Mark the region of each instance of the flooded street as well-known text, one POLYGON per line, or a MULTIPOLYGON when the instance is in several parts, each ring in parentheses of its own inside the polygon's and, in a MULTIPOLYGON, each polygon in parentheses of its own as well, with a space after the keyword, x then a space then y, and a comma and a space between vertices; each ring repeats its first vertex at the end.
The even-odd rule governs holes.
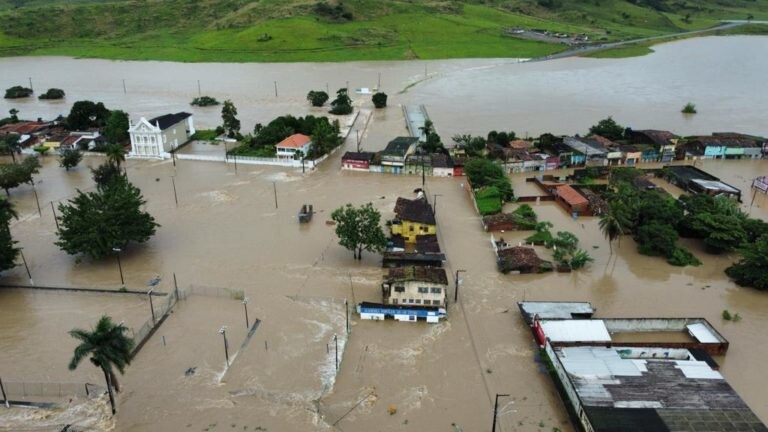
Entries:
MULTIPOLYGON (((348 340, 343 303, 380 300, 380 258, 364 252, 361 263, 337 243, 333 227, 324 223, 338 206, 371 202, 388 220, 398 196, 410 197, 422 178, 340 171, 340 155, 354 147, 352 139, 313 173, 256 166, 194 161, 128 161, 128 178, 144 192, 147 208, 161 226, 150 242, 123 251, 122 267, 128 289, 145 290, 149 279, 161 275, 160 291, 170 292, 174 273, 180 290, 188 292, 126 370, 115 419, 91 424, 86 420, 107 409, 103 400, 77 402, 64 421, 91 430, 142 431, 248 431, 369 430, 490 431, 493 395, 507 392, 499 422, 500 431, 572 431, 567 414, 516 306, 521 299, 592 301, 601 317, 681 316, 706 318, 731 342, 728 356, 717 358, 724 376, 760 418, 768 422, 768 376, 762 372, 768 346, 759 342, 768 321, 768 295, 732 284, 722 272, 735 257, 706 255, 696 244, 688 245, 703 263, 702 267, 670 267, 662 259, 639 255, 631 238, 623 238, 612 256, 594 218, 573 219, 552 202, 533 206, 539 218, 576 234, 595 260, 587 269, 568 274, 504 275, 497 272, 490 241, 459 178, 426 178, 427 194, 441 194, 437 207, 438 231, 448 274, 465 269, 458 304, 450 302, 448 321, 435 325, 351 320, 348 340), (224 288, 244 291, 251 324, 261 321, 249 340, 241 296, 229 296, 224 288), (317 213, 311 223, 299 225, 295 214, 303 203, 312 203, 317 213), (226 325, 231 365, 227 369, 221 327, 226 325), (740 314, 741 322, 722 321, 723 308, 740 314), (334 377, 336 340, 342 364, 334 377), (173 200, 172 175, 178 192, 178 208, 173 200)), ((36 87, 57 86, 68 91, 67 103, 82 98, 96 99, 137 116, 187 109, 200 74, 204 93, 235 100, 245 127, 284 113, 308 113, 304 98, 308 88, 339 87, 349 73, 350 87, 373 86, 381 69, 383 89, 390 92, 390 109, 374 113, 362 145, 373 151, 404 130, 400 103, 424 103, 445 141, 452 133, 508 129, 524 132, 575 132, 610 114, 637 127, 669 128, 682 133, 723 129, 764 134, 767 100, 761 76, 768 60, 753 55, 768 46, 765 38, 699 38, 658 47, 656 55, 626 60, 571 59, 549 63, 521 64, 507 60, 427 62, 432 78, 402 94, 394 94, 423 75, 424 62, 317 65, 243 65, 148 63, 36 58, 0 59, 0 82, 9 86, 46 67, 33 77, 36 87), (690 98, 702 108, 693 120, 680 119, 678 109, 690 98), (746 57, 752 62, 746 70, 721 66, 746 57), (279 80, 280 99, 274 99, 273 80, 279 80), (121 76, 127 76, 128 93, 123 95, 121 76)), ((105 312, 135 328, 150 317, 146 298, 123 295, 47 292, 1 289, 0 294, 0 378, 10 381, 104 382, 87 361, 71 374, 66 368, 74 343, 65 332, 75 326, 87 326, 105 312)), ((31 187, 21 186, 10 193, 20 217, 10 229, 24 251, 35 285, 120 288, 120 277, 115 260, 79 261, 58 249, 51 204, 93 187, 89 169, 102 161, 88 156, 79 167, 66 173, 54 156, 46 156, 37 182, 40 216, 31 187)), ((768 171, 768 161, 706 161, 703 168, 746 192, 749 180, 768 171)), ((0 410, 0 430, 57 430, 37 410, 0 410)), ((68 109, 35 101, 12 105, 5 99, 0 106, 46 116, 68 109)), ((759 195, 751 208, 745 192, 745 212, 768 221, 768 199, 759 195)), ((3 274, 3 284, 29 284, 25 269, 22 265, 3 274)), ((217 125, 218 110, 195 110, 198 126, 217 125)), ((512 176, 515 191, 530 191, 523 174, 512 176)), ((521 241, 528 233, 506 233, 508 242, 521 241)))

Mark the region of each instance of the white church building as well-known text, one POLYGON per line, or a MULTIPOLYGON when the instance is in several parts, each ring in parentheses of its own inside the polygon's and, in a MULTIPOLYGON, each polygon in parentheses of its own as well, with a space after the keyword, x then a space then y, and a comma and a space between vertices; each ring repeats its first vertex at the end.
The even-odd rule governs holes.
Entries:
POLYGON ((181 112, 173 114, 167 114, 147 120, 144 116, 137 123, 130 122, 128 130, 132 147, 128 157, 141 158, 157 158, 161 159, 170 157, 170 152, 189 141, 191 137, 195 132, 192 114, 185 112, 181 112))

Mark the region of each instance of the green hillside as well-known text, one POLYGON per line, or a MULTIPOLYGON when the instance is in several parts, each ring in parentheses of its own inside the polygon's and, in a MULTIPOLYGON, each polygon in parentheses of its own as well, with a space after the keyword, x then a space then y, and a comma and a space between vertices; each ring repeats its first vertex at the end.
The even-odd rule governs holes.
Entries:
POLYGON ((565 45, 520 39, 506 35, 503 30, 516 27, 546 29, 566 33, 585 33, 593 40, 620 40, 711 27, 723 19, 768 19, 768 0, 590 0, 468 0, 464 1, 368 0, 327 1, 313 0, 134 0, 126 1, 0 0, 0 55, 65 55, 119 59, 145 59, 189 61, 326 61, 454 58, 467 57, 532 57, 550 54, 565 49, 565 45))

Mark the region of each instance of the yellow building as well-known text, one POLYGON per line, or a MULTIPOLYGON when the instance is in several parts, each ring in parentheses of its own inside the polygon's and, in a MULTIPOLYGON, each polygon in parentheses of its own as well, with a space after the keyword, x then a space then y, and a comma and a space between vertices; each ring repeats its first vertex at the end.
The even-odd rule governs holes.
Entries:
POLYGON ((416 243, 416 236, 423 235, 436 234, 436 223, 432 206, 427 202, 426 198, 421 197, 413 200, 402 198, 398 198, 395 207, 395 213, 396 217, 391 222, 391 231, 392 235, 400 235, 408 243, 416 243))

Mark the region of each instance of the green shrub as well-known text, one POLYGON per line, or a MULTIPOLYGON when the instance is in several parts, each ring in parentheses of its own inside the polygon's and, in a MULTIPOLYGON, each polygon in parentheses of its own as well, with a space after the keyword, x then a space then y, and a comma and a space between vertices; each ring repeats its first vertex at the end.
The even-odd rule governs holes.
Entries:
POLYGON ((216 130, 204 129, 199 130, 195 130, 197 131, 192 135, 191 140, 209 141, 213 141, 219 135, 216 130))
POLYGON ((201 96, 193 99, 190 104, 194 106, 206 107, 207 106, 215 106, 221 104, 218 100, 212 97, 208 96, 201 96))
POLYGON ((503 203, 501 192, 495 187, 492 186, 479 189, 475 191, 475 197, 480 214, 484 216, 500 213, 502 211, 503 203))
POLYGON ((695 105, 694 103, 689 102, 682 108, 681 112, 685 114, 696 114, 697 112, 695 105))
POLYGON ((383 108, 387 106, 387 101, 388 97, 386 93, 380 92, 376 92, 372 97, 372 101, 376 109, 377 108, 383 108))
POLYGON ((65 97, 65 93, 63 90, 55 88, 51 88, 46 91, 46 92, 39 96, 39 99, 44 100, 55 100, 62 99, 65 97))
POLYGON ((13 87, 6 89, 5 96, 3 96, 7 99, 12 99, 29 97, 33 93, 32 89, 21 86, 13 86, 13 87))
POLYGON ((676 247, 673 251, 669 257, 667 257, 667 262, 672 265, 681 267, 690 265, 695 266, 701 265, 701 262, 691 252, 686 249, 681 247, 676 247))
POLYGON ((33 148, 34 151, 41 155, 45 155, 50 149, 49 147, 42 145, 41 145, 33 148))

